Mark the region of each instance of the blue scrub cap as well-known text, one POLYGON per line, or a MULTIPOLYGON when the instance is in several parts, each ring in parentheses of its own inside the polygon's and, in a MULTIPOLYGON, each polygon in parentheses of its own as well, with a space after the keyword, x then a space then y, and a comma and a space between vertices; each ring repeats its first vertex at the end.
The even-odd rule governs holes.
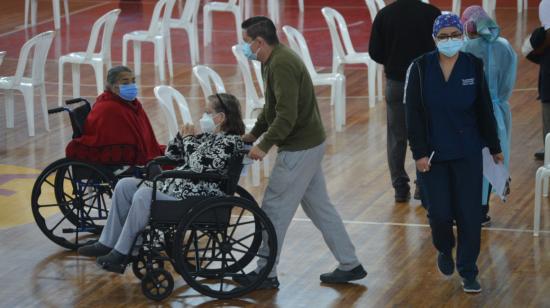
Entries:
POLYGON ((443 14, 437 17, 434 23, 433 28, 433 36, 435 36, 439 33, 442 28, 450 27, 454 27, 460 30, 460 32, 463 32, 463 26, 458 15, 451 13, 446 13, 448 14, 443 14))

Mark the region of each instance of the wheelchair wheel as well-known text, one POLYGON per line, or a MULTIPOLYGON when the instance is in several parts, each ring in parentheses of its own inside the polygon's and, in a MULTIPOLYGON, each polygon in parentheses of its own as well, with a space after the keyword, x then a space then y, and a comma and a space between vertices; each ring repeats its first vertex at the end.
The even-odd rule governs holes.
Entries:
POLYGON ((174 281, 172 275, 167 271, 163 269, 154 269, 146 274, 141 283, 142 293, 148 298, 156 301, 160 301, 168 297, 172 293, 174 286, 174 281))
MULTIPOLYGON (((132 263, 132 270, 134 274, 137 278, 141 280, 146 276, 147 272, 147 262, 150 257, 150 256, 147 252, 142 249, 140 249, 140 253, 139 254, 132 263)), ((163 269, 164 267, 164 262, 161 260, 157 260, 153 259, 152 262, 153 270, 159 269, 163 269)))
POLYGON ((83 162, 61 159, 48 166, 40 175, 34 185, 31 198, 31 206, 36 223, 43 233, 51 240, 61 246, 73 250, 97 238, 103 227, 103 222, 107 217, 115 181, 102 170, 95 166, 83 162))
POLYGON ((253 202, 247 199, 236 197, 230 197, 219 199, 210 204, 197 206, 179 225, 174 238, 174 252, 175 262, 181 275, 190 286, 202 294, 219 299, 239 297, 255 289, 267 276, 274 265, 277 247, 275 230, 265 213, 253 202), (256 280, 249 282, 246 286, 234 282, 232 278, 249 272, 255 269, 257 263, 261 264, 262 268, 256 280), (262 242, 262 235, 267 247, 265 252, 261 252, 256 242, 262 242))

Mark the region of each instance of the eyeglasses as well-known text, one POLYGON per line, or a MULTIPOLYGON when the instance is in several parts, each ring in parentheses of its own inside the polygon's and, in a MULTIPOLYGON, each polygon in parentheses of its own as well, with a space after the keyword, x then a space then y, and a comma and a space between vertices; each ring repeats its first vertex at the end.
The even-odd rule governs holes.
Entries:
POLYGON ((443 34, 436 36, 436 39, 440 41, 446 41, 450 39, 452 39, 453 40, 462 38, 463 34, 458 32, 450 34, 443 34))

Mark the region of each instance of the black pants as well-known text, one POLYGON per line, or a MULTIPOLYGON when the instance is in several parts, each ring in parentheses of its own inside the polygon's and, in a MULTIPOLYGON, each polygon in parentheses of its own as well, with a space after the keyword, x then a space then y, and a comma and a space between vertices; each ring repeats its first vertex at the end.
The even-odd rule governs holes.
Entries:
POLYGON ((405 106, 403 102, 404 90, 404 82, 387 79, 386 89, 387 115, 387 158, 393 187, 397 192, 402 194, 410 190, 409 182, 410 180, 405 168, 405 160, 407 148, 407 136, 405 112, 405 106))
POLYGON ((437 250, 450 256, 455 245, 455 238, 453 228, 453 220, 456 220, 458 243, 457 247, 456 260, 457 269, 460 275, 465 278, 473 278, 477 276, 478 272, 476 264, 480 249, 481 223, 481 210, 480 201, 482 197, 482 158, 481 151, 462 159, 443 162, 433 162, 429 172, 423 173, 418 173, 418 179, 422 187, 422 202, 427 205, 429 221, 432 232, 433 243, 437 250))

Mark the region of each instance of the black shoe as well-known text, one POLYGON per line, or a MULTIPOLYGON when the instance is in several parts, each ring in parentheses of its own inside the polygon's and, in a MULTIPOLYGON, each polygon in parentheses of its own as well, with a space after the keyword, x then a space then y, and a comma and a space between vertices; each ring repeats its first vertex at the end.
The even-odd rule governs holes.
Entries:
POLYGON ((481 227, 486 227, 490 225, 491 223, 491 217, 487 215, 485 215, 482 219, 481 225, 483 226, 481 227))
POLYGON ((437 258, 437 265, 439 270, 443 275, 448 276, 452 275, 454 271, 454 261, 452 257, 452 256, 444 254, 440 252, 439 251, 437 258))
POLYGON ((106 255, 97 258, 96 263, 103 269, 112 272, 123 274, 127 265, 130 260, 126 255, 120 253, 113 248, 110 253, 106 255))
POLYGON ((401 192, 397 192, 396 190, 395 197, 395 202, 400 203, 404 203, 409 201, 411 197, 410 191, 401 192))
POLYGON ((79 248, 78 249, 77 251, 79 255, 90 257, 98 257, 106 255, 113 249, 98 242, 94 242, 96 243, 86 245, 79 248))
POLYGON ((345 271, 337 269, 332 272, 320 275, 320 280, 324 283, 347 283, 354 280, 358 280, 363 278, 367 276, 367 273, 363 267, 360 265, 351 270, 345 271))
POLYGON ((416 180, 414 181, 415 185, 415 189, 413 197, 416 200, 421 200, 420 185, 416 180))
POLYGON ((480 293, 482 290, 481 286, 479 282, 476 278, 471 279, 463 278, 462 280, 462 284, 464 292, 469 293, 480 293))
MULTIPOLYGON (((257 273, 253 271, 247 274, 235 275, 232 279, 236 282, 243 286, 246 286, 251 284, 256 280, 258 279, 258 273, 257 273)), ((267 277, 259 286, 256 287, 257 290, 264 289, 277 289, 279 286, 279 282, 277 278, 278 277, 270 277, 272 278, 267 277)))
POLYGON ((543 150, 536 152, 534 155, 534 156, 536 160, 544 160, 544 150, 543 150))

